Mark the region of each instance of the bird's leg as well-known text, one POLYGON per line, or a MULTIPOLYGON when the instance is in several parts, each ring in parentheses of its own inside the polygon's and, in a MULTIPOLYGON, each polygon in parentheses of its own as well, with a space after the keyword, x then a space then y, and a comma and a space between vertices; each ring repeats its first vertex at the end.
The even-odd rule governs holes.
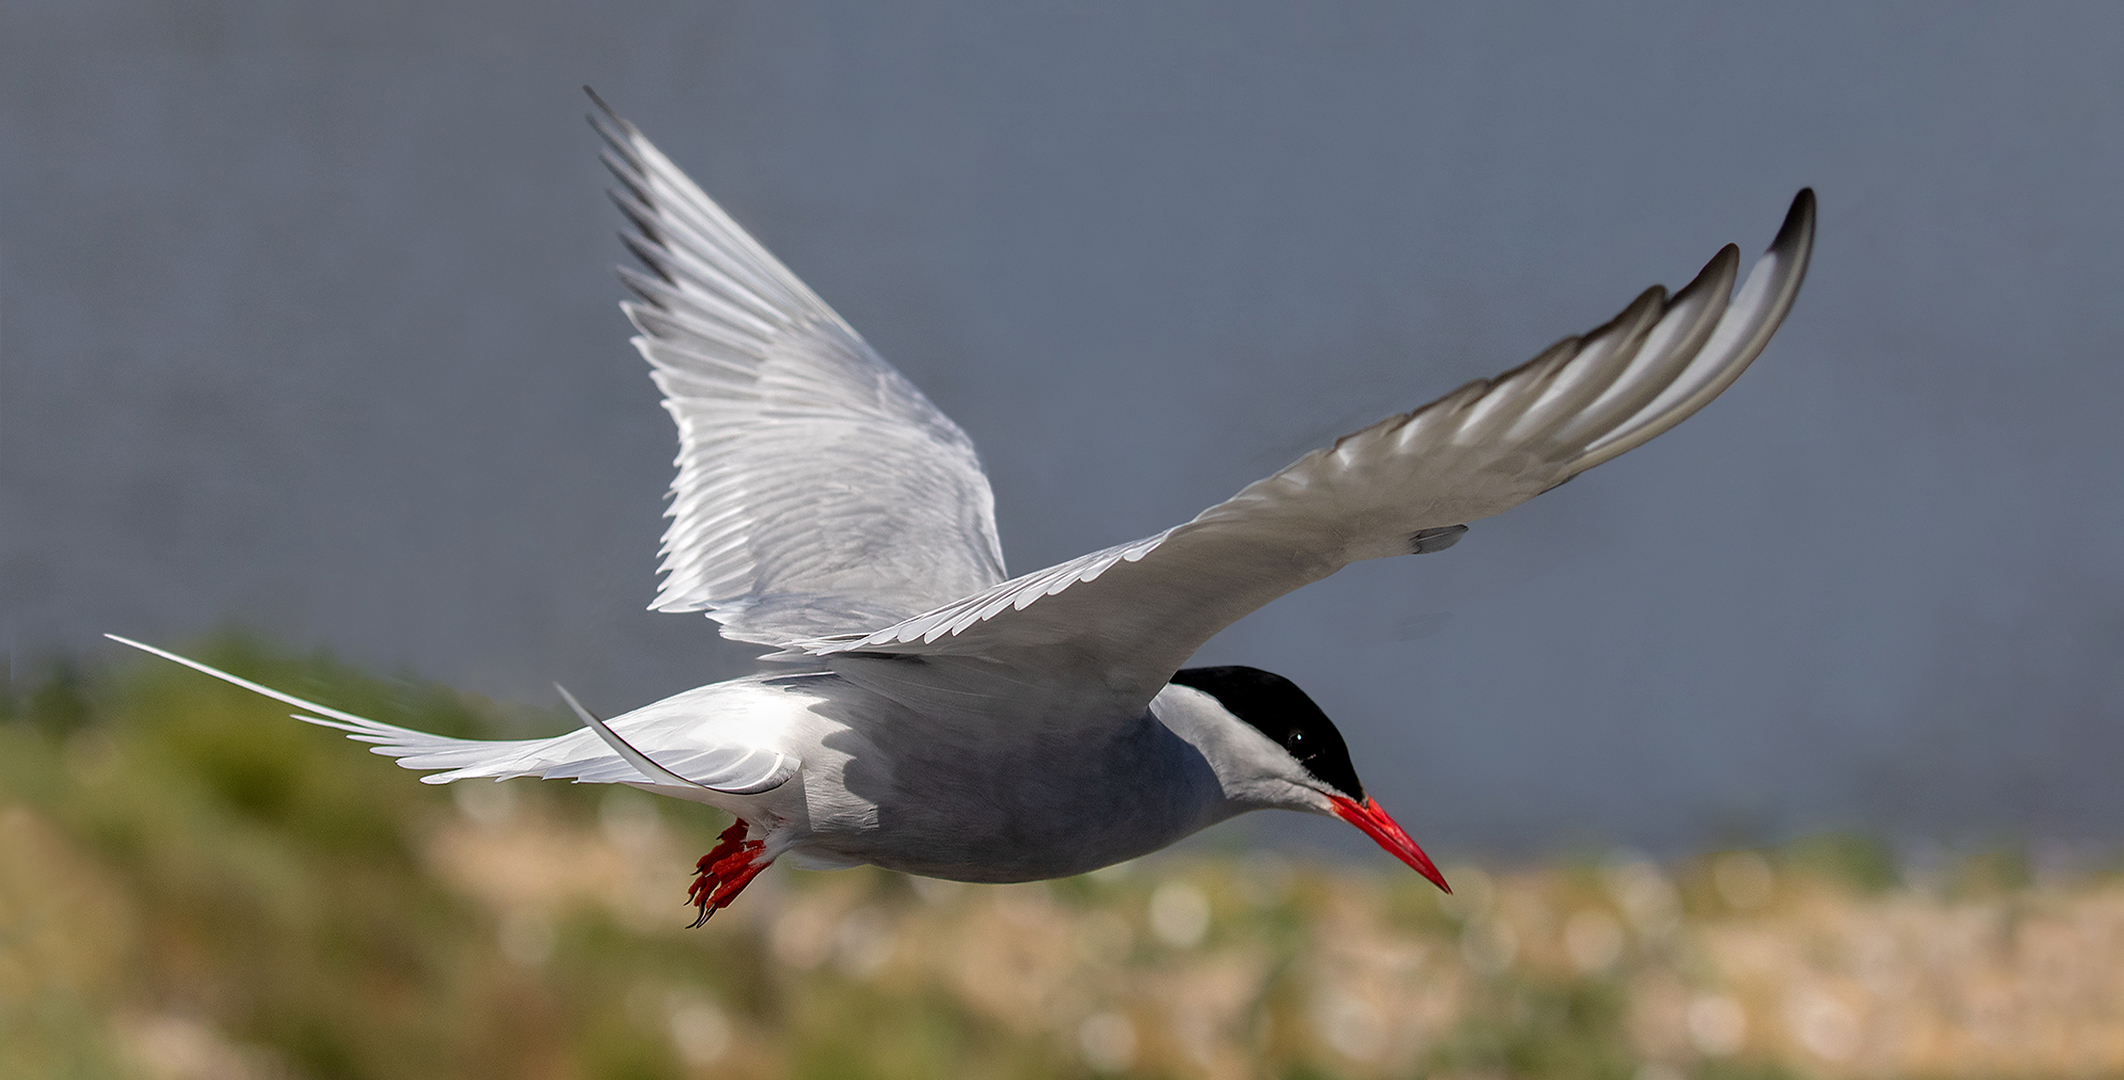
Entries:
POLYGON ((718 837, 719 844, 700 859, 697 865, 697 871, 705 875, 714 864, 738 852, 746 845, 749 826, 744 820, 738 819, 718 837))
POLYGON ((717 910, 726 907, 750 881, 766 868, 768 861, 756 861, 764 848, 763 841, 747 840, 748 826, 741 818, 720 835, 718 845, 697 862, 697 879, 689 886, 687 903, 696 906, 700 913, 691 927, 699 927, 717 910))

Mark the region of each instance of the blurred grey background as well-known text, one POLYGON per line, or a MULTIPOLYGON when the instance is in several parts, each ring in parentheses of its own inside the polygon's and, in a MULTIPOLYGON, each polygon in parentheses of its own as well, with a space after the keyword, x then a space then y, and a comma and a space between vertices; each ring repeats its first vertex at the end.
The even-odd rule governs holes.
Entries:
POLYGON ((2114 418, 2124 381, 2124 9, 2108 6, 1158 4, 1055 7, 971 4, 122 3, 7 0, 0 19, 0 621, 18 678, 59 656, 109 659, 104 629, 176 645, 223 626, 541 706, 558 678, 610 713, 749 667, 704 618, 646 613, 674 438, 614 305, 619 248, 579 84, 594 84, 973 434, 985 456, 1014 573, 1165 528, 1340 433, 1510 366, 1608 317, 1648 283, 1681 284, 1727 240, 1759 252, 1801 185, 1822 196, 1817 259, 1793 316, 1760 362, 1721 400, 1675 432, 1427 558, 1364 564, 1258 612, 1203 650, 1203 661, 1257 663, 1296 678, 1347 731, 1368 784, 1430 846, 1526 850, 1611 841, 1670 848, 1855 828, 1899 838, 2117 840, 2124 817, 2124 426, 2114 418))

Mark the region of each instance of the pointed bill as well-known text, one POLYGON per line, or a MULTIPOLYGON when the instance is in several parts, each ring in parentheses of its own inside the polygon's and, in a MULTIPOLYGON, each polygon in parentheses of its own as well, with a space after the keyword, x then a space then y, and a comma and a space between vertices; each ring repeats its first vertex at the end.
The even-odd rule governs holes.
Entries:
POLYGON ((1432 861, 1396 822, 1369 795, 1361 802, 1340 796, 1329 796, 1336 815, 1364 832, 1383 848, 1396 856, 1449 895, 1453 891, 1432 861))

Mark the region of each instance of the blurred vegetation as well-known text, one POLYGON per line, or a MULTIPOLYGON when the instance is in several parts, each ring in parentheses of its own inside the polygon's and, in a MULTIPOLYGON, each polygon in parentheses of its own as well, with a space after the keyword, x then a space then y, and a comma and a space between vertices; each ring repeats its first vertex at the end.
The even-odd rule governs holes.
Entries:
MULTIPOLYGON (((1836 836, 1662 864, 1626 855, 1513 867, 1449 866, 1458 894, 1445 898, 1400 869, 1294 864, 1274 853, 1158 858, 1068 881, 1013 887, 967 887, 863 870, 813 875, 778 866, 703 930, 684 931, 690 864, 725 823, 712 812, 618 788, 517 781, 435 787, 265 699, 160 661, 128 658, 94 670, 62 665, 16 682, 0 701, 0 1078, 770 1078, 1579 1076, 1620 1080, 1870 1076, 2124 1076, 2124 881, 2096 863, 2043 867, 2013 848, 1910 865, 1881 844, 1836 836)), ((392 723, 455 734, 519 737, 529 721, 438 686, 374 678, 319 657, 292 657, 230 635, 199 647, 200 658, 276 687, 392 723)))

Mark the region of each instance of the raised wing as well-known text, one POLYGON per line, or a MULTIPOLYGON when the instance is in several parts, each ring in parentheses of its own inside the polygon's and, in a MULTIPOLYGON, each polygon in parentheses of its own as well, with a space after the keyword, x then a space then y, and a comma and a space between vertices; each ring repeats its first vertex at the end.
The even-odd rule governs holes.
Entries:
POLYGON ((991 586, 1006 576, 993 518, 993 494, 970 439, 635 129, 601 102, 593 123, 609 144, 603 160, 623 186, 611 194, 639 233, 621 237, 653 274, 620 271, 639 301, 622 304, 679 432, 681 446, 662 548, 664 578, 652 610, 708 613, 730 638, 768 644, 873 629, 991 586))
POLYGON ((1812 190, 1800 192, 1772 246, 1733 293, 1739 251, 1729 244, 1691 284, 1670 298, 1658 287, 1648 290, 1612 321, 1582 337, 1568 337, 1523 366, 1342 438, 1175 528, 997 585, 881 630, 796 643, 784 655, 824 656, 846 675, 904 696, 919 696, 922 682, 994 689, 995 698, 1066 701, 1067 708, 1135 715, 1197 648, 1223 627, 1279 595, 1328 575, 1356 560, 1437 550, 1455 541, 1464 523, 1503 512, 1668 430, 1725 390, 1763 348, 1793 302, 1810 257, 1815 212, 1812 190), (1081 694, 1013 695, 1011 688, 1042 681, 1099 686, 1094 703, 1081 694), (941 675, 926 681, 914 660, 924 661, 941 675))

